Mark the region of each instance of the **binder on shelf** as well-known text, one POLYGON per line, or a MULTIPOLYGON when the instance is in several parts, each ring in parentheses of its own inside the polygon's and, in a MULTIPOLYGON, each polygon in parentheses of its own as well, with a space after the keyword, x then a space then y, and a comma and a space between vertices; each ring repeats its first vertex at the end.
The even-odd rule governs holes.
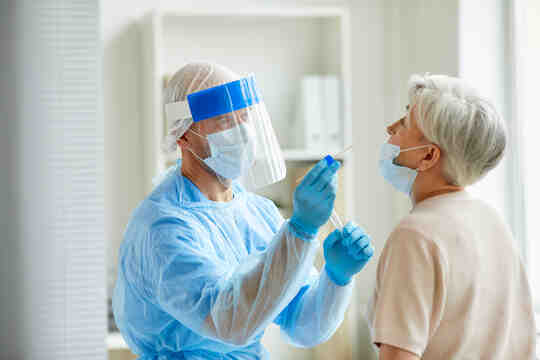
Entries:
POLYGON ((343 146, 343 136, 341 106, 341 96, 338 76, 328 75, 323 77, 322 82, 322 108, 321 117, 323 125, 323 137, 326 149, 341 149, 343 146))
POLYGON ((299 100, 297 106, 297 116, 295 120, 294 141, 295 147, 310 151, 326 151, 329 149, 339 149, 343 146, 342 137, 342 119, 341 108, 340 83, 338 77, 333 75, 311 75, 303 77, 300 86, 299 100))
POLYGON ((323 140, 323 126, 321 114, 321 94, 322 96, 320 77, 313 75, 311 76, 306 76, 301 80, 299 99, 297 106, 297 116, 295 120, 294 142, 297 147, 303 149, 317 150, 322 149, 324 145, 323 140))

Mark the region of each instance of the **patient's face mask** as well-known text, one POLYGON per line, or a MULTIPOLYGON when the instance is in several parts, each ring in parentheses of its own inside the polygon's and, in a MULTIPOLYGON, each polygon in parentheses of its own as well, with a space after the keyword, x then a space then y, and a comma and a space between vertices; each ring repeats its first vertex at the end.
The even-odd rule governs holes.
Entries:
POLYGON ((395 164, 395 160, 399 155, 402 152, 410 151, 427 147, 431 145, 423 145, 404 149, 400 149, 399 146, 388 143, 384 143, 381 148, 379 163, 379 169, 382 176, 393 186, 398 190, 410 196, 412 191, 412 187, 418 174, 417 170, 395 164))
POLYGON ((204 136, 190 129, 189 131, 202 138, 206 138, 209 144, 211 155, 204 160, 191 150, 192 154, 205 164, 217 174, 226 179, 234 180, 245 174, 251 167, 255 160, 255 155, 256 151, 254 130, 250 124, 246 123, 239 123, 235 127, 204 136))

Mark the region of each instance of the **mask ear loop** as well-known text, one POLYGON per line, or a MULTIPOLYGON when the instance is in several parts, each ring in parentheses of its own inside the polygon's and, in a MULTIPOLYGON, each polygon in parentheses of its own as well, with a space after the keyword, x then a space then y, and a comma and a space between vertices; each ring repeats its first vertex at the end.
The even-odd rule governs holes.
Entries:
POLYGON ((431 146, 433 144, 425 144, 427 145, 422 145, 409 148, 401 150, 400 148, 400 153, 414 150, 423 148, 431 146))
POLYGON ((198 136, 201 138, 206 139, 206 137, 196 132, 191 129, 189 129, 187 130, 198 136))
MULTIPOLYGON (((196 132, 190 128, 190 129, 186 130, 188 131, 203 139, 207 139, 206 137, 202 135, 197 132, 196 132)), ((203 161, 203 159, 196 154, 191 148, 188 148, 189 151, 196 157, 201 161, 203 161)))
MULTIPOLYGON (((400 153, 410 151, 419 149, 428 147, 434 144, 425 144, 427 145, 422 145, 409 148, 408 149, 400 150, 400 153)), ((413 169, 417 171, 419 170, 417 169, 413 169)))

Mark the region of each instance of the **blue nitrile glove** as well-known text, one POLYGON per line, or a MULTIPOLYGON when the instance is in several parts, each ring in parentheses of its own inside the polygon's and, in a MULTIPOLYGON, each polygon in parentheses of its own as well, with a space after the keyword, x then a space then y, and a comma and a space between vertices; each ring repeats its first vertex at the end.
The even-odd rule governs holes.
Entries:
POLYGON ((315 236, 319 228, 329 220, 334 205, 337 189, 337 175, 336 173, 340 166, 339 162, 335 161, 331 156, 327 156, 316 164, 307 174, 294 191, 293 200, 293 213, 290 222, 296 233, 304 240, 310 240, 315 236))
POLYGON ((371 244, 371 238, 358 226, 350 222, 341 230, 336 230, 327 236, 324 242, 325 269, 328 275, 333 282, 341 286, 347 285, 351 281, 352 277, 362 269, 372 256, 374 252, 374 248, 371 244))

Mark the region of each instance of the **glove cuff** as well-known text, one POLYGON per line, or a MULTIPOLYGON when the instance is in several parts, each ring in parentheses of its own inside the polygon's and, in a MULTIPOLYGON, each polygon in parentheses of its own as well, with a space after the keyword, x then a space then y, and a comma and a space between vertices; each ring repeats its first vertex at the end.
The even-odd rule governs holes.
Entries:
POLYGON ((290 219, 289 222, 289 227, 294 236, 308 242, 312 241, 316 236, 318 231, 318 228, 313 228, 302 225, 299 222, 293 215, 290 219))
POLYGON ((347 279, 344 279, 339 276, 337 276, 325 263, 324 269, 328 276, 336 285, 341 286, 346 286, 352 281, 352 277, 347 279))

